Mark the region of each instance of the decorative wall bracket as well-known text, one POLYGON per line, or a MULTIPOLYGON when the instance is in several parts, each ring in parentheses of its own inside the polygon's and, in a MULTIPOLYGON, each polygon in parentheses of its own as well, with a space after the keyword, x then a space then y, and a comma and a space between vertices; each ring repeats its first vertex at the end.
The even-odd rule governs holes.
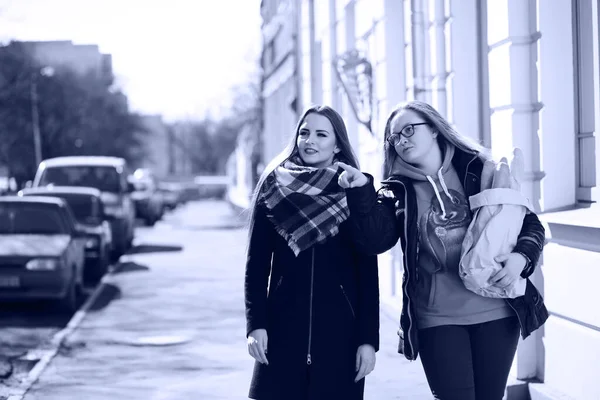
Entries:
POLYGON ((337 75, 347 96, 353 112, 359 122, 366 126, 370 133, 375 136, 372 129, 373 109, 373 76, 371 64, 363 53, 355 49, 346 52, 335 58, 332 62, 337 75))

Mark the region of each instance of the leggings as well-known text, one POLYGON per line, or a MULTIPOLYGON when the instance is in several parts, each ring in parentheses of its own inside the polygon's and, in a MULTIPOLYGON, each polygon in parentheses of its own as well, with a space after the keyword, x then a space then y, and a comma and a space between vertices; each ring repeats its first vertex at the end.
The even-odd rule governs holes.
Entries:
POLYGON ((420 357, 430 388, 435 399, 444 400, 502 400, 505 390, 508 377, 517 347, 519 335, 518 317, 514 316, 488 322, 471 325, 444 325, 419 330, 419 347, 420 357))

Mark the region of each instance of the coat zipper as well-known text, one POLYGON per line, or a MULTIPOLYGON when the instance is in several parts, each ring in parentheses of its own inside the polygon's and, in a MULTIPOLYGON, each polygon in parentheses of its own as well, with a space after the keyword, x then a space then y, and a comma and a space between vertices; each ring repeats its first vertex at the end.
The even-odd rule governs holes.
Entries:
MULTIPOLYGON (((406 283, 403 288, 404 294, 407 300, 407 313, 409 320, 409 324, 408 331, 406 335, 406 338, 411 349, 411 355, 413 358, 415 353, 413 344, 411 338, 411 330, 413 327, 413 320, 411 312, 410 298, 408 294, 408 284, 410 277, 410 269, 407 261, 406 270, 403 272, 407 274, 406 283)), ((407 241, 407 249, 408 247, 408 212, 405 215, 404 231, 405 237, 407 241)), ((408 207, 408 191, 405 185, 400 182, 404 187, 405 199, 405 208, 408 207)), ((418 244, 419 237, 417 237, 416 239, 418 244)), ((417 268, 416 264, 414 268, 417 268)))
POLYGON ((343 286, 343 285, 340 284, 340 286, 342 293, 346 300, 350 308, 352 314, 355 319, 356 317, 355 312, 349 299, 347 295, 343 286))
POLYGON ((312 332, 312 324, 313 302, 314 280, 314 268, 315 250, 313 246, 311 256, 311 281, 310 285, 309 314, 309 327, 308 342, 307 361, 307 365, 311 366, 312 362, 311 352, 312 332))
MULTIPOLYGON (((416 251, 416 255, 417 261, 415 269, 415 277, 417 282, 419 282, 420 273, 419 268, 419 262, 420 242, 420 234, 418 224, 417 227, 417 233, 416 238, 417 236, 416 251)), ((406 214, 405 217, 406 219, 406 214)))
POLYGON ((282 283, 283 277, 283 275, 281 275, 277 282, 276 286, 275 287, 275 291, 277 291, 280 287, 282 283))
POLYGON ((465 177, 463 181, 463 189, 466 193, 466 186, 468 173, 470 165, 477 157, 477 155, 475 155, 469 162, 466 167, 465 172, 465 177))

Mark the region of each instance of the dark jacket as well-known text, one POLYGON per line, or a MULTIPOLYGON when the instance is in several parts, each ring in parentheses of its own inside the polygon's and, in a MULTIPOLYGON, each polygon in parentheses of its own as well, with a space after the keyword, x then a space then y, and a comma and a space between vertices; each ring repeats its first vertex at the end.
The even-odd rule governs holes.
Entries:
POLYGON ((356 352, 360 344, 371 344, 377 352, 379 345, 379 297, 377 259, 374 255, 367 256, 356 253, 348 221, 341 224, 339 234, 302 252, 296 257, 268 219, 263 206, 258 206, 250 236, 245 281, 245 293, 247 333, 260 328, 266 329, 268 336, 268 366, 256 362, 249 394, 254 399, 363 399, 364 380, 354 384, 356 352))
MULTIPOLYGON (((419 349, 415 311, 415 307, 412 301, 415 297, 416 279, 418 272, 417 260, 419 249, 417 226, 417 200, 412 182, 409 178, 393 176, 382 183, 382 190, 376 194, 372 182, 362 187, 346 190, 350 209, 353 216, 353 230, 355 241, 361 250, 369 254, 380 254, 392 248, 400 238, 403 255, 404 274, 403 279, 403 300, 399 334, 400 338, 398 351, 411 361, 417 358, 419 349)), ((533 284, 528 279, 525 296, 505 300, 515 311, 519 319, 522 337, 525 338, 544 323, 548 316, 542 297, 533 284)), ((545 230, 535 213, 529 213, 524 218, 523 225, 513 252, 519 252, 527 258, 528 263, 520 276, 527 278, 532 274, 541 254, 545 238, 545 230)), ((452 163, 462 183, 467 198, 480 192, 480 181, 483 164, 481 157, 456 149, 452 163)))

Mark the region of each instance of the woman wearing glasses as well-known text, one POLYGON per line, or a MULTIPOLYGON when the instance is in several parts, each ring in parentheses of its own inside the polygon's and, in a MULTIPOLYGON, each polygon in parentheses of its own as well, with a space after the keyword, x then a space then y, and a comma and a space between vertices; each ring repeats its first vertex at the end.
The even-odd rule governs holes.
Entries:
MULTIPOLYGON (((356 243, 364 252, 378 254, 390 250, 400 238, 404 260, 403 303, 399 334, 399 352, 414 361, 419 354, 430 387, 436 399, 485 400, 502 399, 517 345, 520 330, 524 338, 544 323, 547 313, 540 295, 529 281, 525 295, 514 299, 502 299, 482 297, 466 289, 458 273, 462 242, 472 218, 468 198, 480 192, 482 166, 489 157, 486 149, 459 135, 434 108, 423 102, 413 101, 401 105, 392 112, 385 126, 384 161, 385 180, 379 193, 375 192, 371 177, 350 166, 343 165, 345 172, 340 175, 339 184, 346 189, 356 243)), ((491 279, 499 287, 508 286, 520 276, 526 278, 531 275, 540 256, 544 241, 544 229, 534 212, 525 216, 519 238, 512 252, 497 258, 504 268, 491 279)))

